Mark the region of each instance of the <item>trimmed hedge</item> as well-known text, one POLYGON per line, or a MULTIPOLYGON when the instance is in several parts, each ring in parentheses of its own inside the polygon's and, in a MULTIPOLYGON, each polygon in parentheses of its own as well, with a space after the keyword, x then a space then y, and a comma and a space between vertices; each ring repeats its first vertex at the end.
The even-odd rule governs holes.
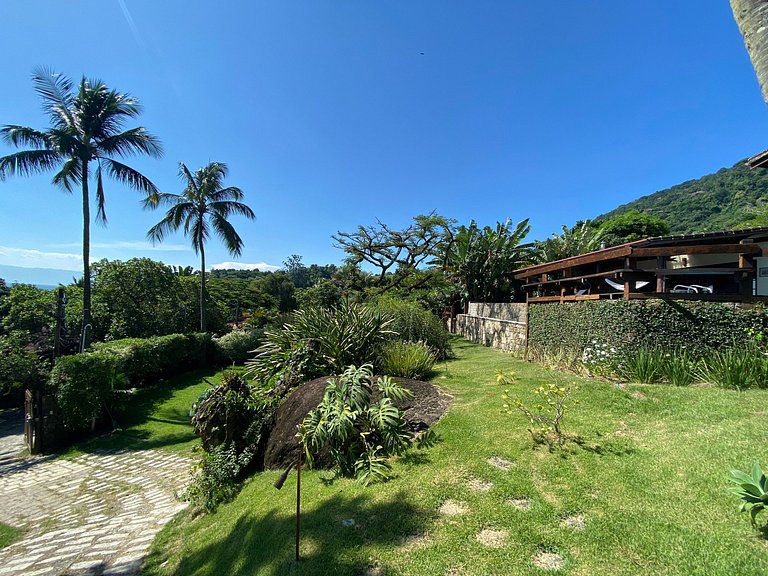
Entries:
POLYGON ((86 429, 101 413, 102 407, 110 397, 116 375, 114 358, 105 352, 93 352, 61 357, 56 362, 50 376, 49 385, 55 395, 59 411, 59 418, 64 427, 70 429, 86 429))
POLYGON ((580 356, 585 348, 596 342, 631 351, 643 347, 660 347, 666 349, 684 348, 697 358, 712 351, 727 348, 750 339, 749 331, 767 331, 768 319, 765 308, 759 307, 748 309, 720 303, 706 302, 670 301, 658 299, 639 301, 590 301, 560 304, 555 303, 529 305, 529 346, 535 351, 554 353, 564 350, 574 357, 580 356))
POLYGON ((162 378, 166 378, 203 365, 212 347, 210 334, 205 333, 193 333, 151 337, 146 339, 132 338, 94 344, 91 350, 112 358, 116 372, 124 376, 127 386, 136 386, 162 378))

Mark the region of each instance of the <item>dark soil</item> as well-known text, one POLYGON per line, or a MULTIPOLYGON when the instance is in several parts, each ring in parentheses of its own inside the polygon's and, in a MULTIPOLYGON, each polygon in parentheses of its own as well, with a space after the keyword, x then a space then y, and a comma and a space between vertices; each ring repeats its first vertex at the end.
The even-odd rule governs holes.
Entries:
MULTIPOLYGON (((284 468, 297 459, 299 451, 299 443, 296 437, 297 427, 311 410, 317 407, 322 400, 328 377, 323 377, 305 383, 292 392, 281 405, 275 416, 275 423, 267 439, 263 460, 263 469, 284 468)), ((447 411, 453 398, 431 383, 403 378, 394 379, 414 394, 413 398, 402 402, 396 402, 397 406, 402 409, 410 429, 415 432, 427 429, 441 418, 447 411)), ((322 454, 315 464, 323 466, 322 454)))

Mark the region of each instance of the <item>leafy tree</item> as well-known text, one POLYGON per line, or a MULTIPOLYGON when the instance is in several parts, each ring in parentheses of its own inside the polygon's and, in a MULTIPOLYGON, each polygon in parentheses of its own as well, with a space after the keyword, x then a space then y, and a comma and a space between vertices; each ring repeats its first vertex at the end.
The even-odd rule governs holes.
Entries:
POLYGON ((636 210, 632 210, 599 223, 599 231, 608 246, 616 245, 649 237, 669 235, 670 231, 669 225, 661 218, 640 212, 636 210))
POLYGON ((465 301, 503 301, 513 297, 513 287, 510 281, 510 272, 531 263, 532 257, 532 244, 521 244, 530 230, 528 219, 523 220, 513 227, 511 219, 507 219, 504 223, 498 221, 495 228, 488 226, 480 228, 473 219, 468 226, 461 226, 456 233, 449 233, 445 243, 445 252, 442 258, 442 266, 448 278, 458 286, 465 301))
POLYGON ((604 234, 602 229, 591 226, 589 222, 581 222, 570 228, 562 225, 562 234, 553 233, 550 237, 542 241, 536 241, 534 259, 541 263, 554 261, 590 252, 599 249, 604 234))
POLYGON ((402 230, 395 230, 380 221, 372 226, 359 226, 356 232, 349 233, 340 231, 332 237, 337 247, 343 249, 348 255, 347 262, 356 265, 365 262, 376 268, 376 274, 372 279, 373 285, 380 293, 406 286, 411 289, 418 287, 422 284, 412 282, 415 272, 435 256, 445 234, 453 225, 453 221, 433 212, 429 214, 416 216, 411 224, 402 230))
POLYGON ((322 279, 312 287, 298 290, 296 296, 299 305, 302 309, 310 307, 330 308, 340 305, 341 301, 341 292, 334 282, 330 280, 322 279))
POLYGON ((79 184, 82 194, 83 226, 83 339, 87 342, 90 337, 85 326, 92 326, 90 258, 90 216, 91 204, 89 184, 95 180, 96 220, 106 225, 104 172, 126 185, 146 194, 146 203, 151 204, 157 202, 158 191, 154 184, 139 172, 115 159, 138 154, 160 157, 163 151, 158 140, 141 127, 124 130, 125 120, 139 116, 141 109, 137 100, 129 95, 110 89, 100 80, 81 79, 77 91, 69 78, 44 68, 37 68, 33 75, 34 88, 43 101, 43 109, 50 116, 51 127, 44 131, 18 125, 6 125, 0 131, 4 140, 12 146, 31 148, 0 158, 0 180, 17 174, 24 176, 58 169, 52 183, 71 193, 79 184), (95 170, 91 174, 91 165, 95 163, 95 170))
POLYGON ((294 296, 295 288, 289 275, 284 272, 274 272, 265 275, 251 282, 250 287, 254 290, 258 290, 271 296, 278 301, 278 308, 280 312, 288 312, 296 308, 296 300, 294 296))
POLYGON ((52 328, 55 323, 55 295, 53 291, 42 289, 30 284, 15 284, 10 289, 7 296, 0 300, 0 333, 7 334, 15 333, 28 341, 43 338, 48 341, 52 335, 52 328))
MULTIPOLYGON (((184 233, 190 235, 193 247, 201 258, 200 291, 200 331, 206 331, 205 302, 205 244, 212 231, 223 241, 228 252, 234 256, 240 256, 243 246, 242 240, 228 219, 233 213, 251 219, 255 218, 253 211, 241 201, 243 193, 238 187, 223 187, 223 181, 228 173, 227 165, 217 162, 212 162, 192 174, 183 162, 180 162, 180 176, 186 185, 182 194, 162 193, 157 194, 158 203, 170 206, 164 218, 149 230, 148 237, 154 242, 161 242, 168 233, 175 231, 183 226, 184 233)), ((156 204, 146 203, 151 207, 156 204)))
POLYGON ((296 288, 307 288, 311 286, 311 279, 309 269, 303 265, 301 256, 293 253, 287 260, 283 262, 283 269, 290 277, 293 284, 296 288))

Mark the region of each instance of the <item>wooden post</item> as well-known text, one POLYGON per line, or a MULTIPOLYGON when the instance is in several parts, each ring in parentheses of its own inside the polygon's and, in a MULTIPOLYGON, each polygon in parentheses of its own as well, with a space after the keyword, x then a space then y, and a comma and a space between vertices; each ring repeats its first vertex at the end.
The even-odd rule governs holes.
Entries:
MULTIPOLYGON (((753 295, 753 257, 751 253, 739 253, 738 266, 740 270, 738 274, 739 294, 749 296, 753 295)), ((743 245, 749 245, 753 244, 753 239, 745 239, 739 243, 743 245)))
MULTIPOLYGON (((662 293, 666 292, 666 276, 659 272, 657 272, 656 279, 656 293, 662 293)), ((656 265, 658 270, 665 270, 667 267, 667 257, 663 256, 658 256, 656 265)))

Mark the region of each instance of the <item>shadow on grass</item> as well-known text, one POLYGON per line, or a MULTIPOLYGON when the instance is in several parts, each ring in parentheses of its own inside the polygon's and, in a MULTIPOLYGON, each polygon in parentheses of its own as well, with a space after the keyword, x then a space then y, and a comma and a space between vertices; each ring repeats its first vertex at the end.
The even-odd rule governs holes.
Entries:
MULTIPOLYGON (((362 575, 375 567, 369 556, 372 548, 390 549, 405 544, 413 536, 422 535, 435 519, 433 513, 419 509, 410 502, 407 494, 401 493, 388 502, 372 502, 365 496, 347 497, 337 494, 301 515, 301 560, 295 562, 295 518, 289 510, 249 511, 238 519, 225 535, 184 556, 174 574, 279 575, 294 574, 309 575, 362 575)), ((166 560, 162 552, 153 551, 147 559, 147 565, 151 568, 163 565, 166 560)), ((377 566, 375 573, 384 576, 390 573, 385 566, 377 566)), ((207 520, 216 522, 215 516, 207 520)))

